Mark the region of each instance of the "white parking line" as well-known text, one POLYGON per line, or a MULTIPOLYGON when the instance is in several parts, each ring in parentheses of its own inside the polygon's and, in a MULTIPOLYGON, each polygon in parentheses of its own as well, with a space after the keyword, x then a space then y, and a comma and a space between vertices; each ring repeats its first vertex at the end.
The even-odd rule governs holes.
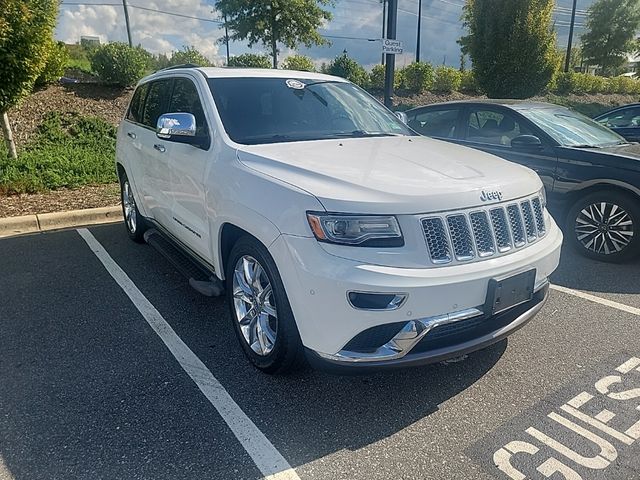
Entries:
POLYGON ((180 338, 157 310, 142 293, 127 275, 110 256, 104 248, 87 229, 77 229, 79 233, 106 269, 127 295, 151 327, 161 339, 180 365, 219 413, 267 480, 300 480, 298 475, 274 446, 235 402, 224 388, 202 362, 180 338))
POLYGON ((593 302, 613 308, 629 313, 640 316, 640 308, 630 306, 593 295, 588 293, 553 284, 549 287, 554 290, 558 291, 584 299, 593 302))

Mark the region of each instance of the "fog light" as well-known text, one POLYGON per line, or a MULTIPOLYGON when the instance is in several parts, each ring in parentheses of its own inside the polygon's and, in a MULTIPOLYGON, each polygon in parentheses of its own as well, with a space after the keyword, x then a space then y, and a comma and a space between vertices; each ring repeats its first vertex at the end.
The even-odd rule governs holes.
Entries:
POLYGON ((384 311, 390 311, 398 309, 404 304, 407 298, 407 294, 385 293, 377 293, 355 292, 348 292, 348 300, 352 307, 363 310, 384 311))

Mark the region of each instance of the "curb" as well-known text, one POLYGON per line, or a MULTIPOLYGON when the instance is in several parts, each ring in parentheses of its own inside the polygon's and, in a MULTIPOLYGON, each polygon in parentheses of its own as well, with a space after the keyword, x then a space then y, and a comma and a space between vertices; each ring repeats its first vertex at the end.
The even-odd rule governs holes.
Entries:
POLYGON ((94 225, 119 222, 122 221, 122 211, 120 206, 106 207, 40 214, 4 218, 0 218, 0 238, 8 237, 25 234, 41 232, 88 225, 94 225))

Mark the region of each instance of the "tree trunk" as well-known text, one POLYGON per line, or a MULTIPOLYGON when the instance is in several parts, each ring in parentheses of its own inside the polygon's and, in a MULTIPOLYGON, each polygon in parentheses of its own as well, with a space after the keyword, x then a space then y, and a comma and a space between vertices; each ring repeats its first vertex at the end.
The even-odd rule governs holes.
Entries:
POLYGON ((11 158, 16 159, 17 157, 17 153, 16 146, 14 141, 9 119, 7 112, 2 112, 2 129, 6 144, 11 158))

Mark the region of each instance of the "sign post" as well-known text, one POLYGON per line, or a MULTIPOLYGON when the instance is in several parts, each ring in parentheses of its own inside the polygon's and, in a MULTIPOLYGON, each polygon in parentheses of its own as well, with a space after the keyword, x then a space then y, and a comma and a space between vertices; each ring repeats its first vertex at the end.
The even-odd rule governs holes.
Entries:
POLYGON ((402 53, 402 42, 398 42, 394 45, 396 34, 398 6, 398 0, 389 0, 387 19, 387 38, 382 40, 383 48, 383 52, 386 56, 385 67, 384 105, 391 109, 393 105, 393 86, 395 71, 395 53, 402 53))

